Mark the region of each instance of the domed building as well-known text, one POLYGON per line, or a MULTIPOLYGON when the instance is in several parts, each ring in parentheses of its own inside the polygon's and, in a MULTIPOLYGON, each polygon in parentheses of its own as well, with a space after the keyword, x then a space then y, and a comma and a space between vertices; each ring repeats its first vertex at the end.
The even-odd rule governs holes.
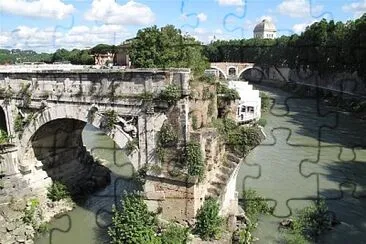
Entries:
POLYGON ((254 33, 254 38, 260 38, 264 39, 264 38, 268 39, 272 39, 276 38, 276 29, 275 25, 269 20, 265 19, 264 20, 255 26, 253 33, 254 33))

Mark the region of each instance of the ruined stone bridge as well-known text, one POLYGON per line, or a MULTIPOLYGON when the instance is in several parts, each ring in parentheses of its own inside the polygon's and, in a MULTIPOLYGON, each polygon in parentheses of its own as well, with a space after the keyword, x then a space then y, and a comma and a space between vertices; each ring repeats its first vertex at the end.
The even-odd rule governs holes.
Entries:
MULTIPOLYGON (((0 202, 6 202, 8 197, 21 192, 25 195, 49 184, 53 180, 60 180, 78 185, 82 191, 88 188, 105 184, 107 172, 99 165, 91 169, 85 166, 94 159, 83 145, 81 134, 86 122, 103 131, 122 149, 129 145, 135 148, 129 156, 131 166, 136 171, 147 165, 161 165, 156 154, 156 145, 157 135, 168 116, 174 116, 178 138, 178 146, 184 146, 190 137, 189 106, 189 82, 191 74, 189 69, 150 70, 100 70, 86 69, 64 70, 29 70, 15 69, 7 71, 3 69, 0 73, 0 128, 10 136, 9 144, 2 146, 3 150, 0 166, 3 175, 4 186, 0 193, 0 202), (172 110, 166 101, 158 99, 159 93, 169 85, 176 85, 182 95, 172 110), (88 182, 85 185, 78 182, 88 182)), ((206 155, 206 161, 213 167, 223 171, 225 175, 218 174, 214 169, 207 175, 205 181, 199 185, 186 180, 180 181, 161 174, 156 174, 146 178, 144 191, 148 205, 152 209, 163 208, 162 216, 168 219, 191 219, 202 204, 205 196, 213 192, 220 196, 224 212, 237 204, 237 197, 235 193, 236 177, 238 170, 237 162, 229 166, 220 165, 223 152, 216 152, 218 156, 206 155), (221 180, 210 190, 210 182, 217 181, 221 180), (218 183, 224 190, 220 192, 215 188, 218 183)), ((211 139, 199 138, 204 153, 214 146, 221 147, 216 135, 212 134, 211 139)))

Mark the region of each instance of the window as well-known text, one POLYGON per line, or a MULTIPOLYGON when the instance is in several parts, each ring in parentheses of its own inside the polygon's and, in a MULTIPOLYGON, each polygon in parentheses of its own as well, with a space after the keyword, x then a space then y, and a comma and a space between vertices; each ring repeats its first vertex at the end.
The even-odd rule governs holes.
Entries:
POLYGON ((246 106, 242 106, 241 108, 241 112, 244 113, 246 112, 246 106))
POLYGON ((228 72, 230 76, 235 76, 236 74, 236 69, 234 68, 229 68, 229 71, 228 72))
POLYGON ((248 112, 250 113, 254 113, 254 107, 248 106, 248 112))

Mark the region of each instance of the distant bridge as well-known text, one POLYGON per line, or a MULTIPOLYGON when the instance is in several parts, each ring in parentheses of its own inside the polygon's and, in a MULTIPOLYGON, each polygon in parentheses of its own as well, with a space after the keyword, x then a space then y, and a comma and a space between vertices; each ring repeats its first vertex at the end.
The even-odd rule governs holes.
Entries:
POLYGON ((218 62, 214 63, 211 63, 210 65, 211 69, 214 69, 218 71, 219 72, 219 76, 226 78, 224 79, 233 78, 238 78, 247 70, 253 68, 255 64, 253 63, 240 63, 222 62, 218 62))

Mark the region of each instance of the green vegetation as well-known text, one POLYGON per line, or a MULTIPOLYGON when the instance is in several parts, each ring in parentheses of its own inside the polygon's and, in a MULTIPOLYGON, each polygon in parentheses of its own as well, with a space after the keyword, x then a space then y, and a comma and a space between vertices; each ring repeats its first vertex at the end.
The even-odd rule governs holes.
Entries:
POLYGON ((111 130, 113 128, 114 124, 116 124, 118 120, 117 117, 118 115, 116 111, 111 109, 105 111, 104 116, 103 127, 107 130, 111 130))
POLYGON ((252 223, 256 223, 260 214, 268 214, 272 213, 273 209, 269 207, 266 200, 258 194, 255 190, 249 189, 250 190, 245 190, 243 193, 243 197, 244 201, 242 205, 247 217, 249 218, 252 223))
POLYGON ((320 200, 319 202, 310 206, 306 207, 298 212, 291 229, 289 234, 286 238, 288 243, 300 243, 313 242, 323 233, 330 229, 332 225, 332 221, 327 207, 324 200, 320 200))
POLYGON ((141 190, 146 181, 145 178, 147 174, 148 169, 149 171, 148 165, 145 164, 145 165, 141 167, 138 171, 134 172, 133 176, 133 180, 137 185, 141 190))
POLYGON ((270 104, 270 98, 266 93, 262 92, 260 92, 261 102, 261 108, 262 112, 267 112, 269 110, 270 104))
POLYGON ((189 229, 172 223, 168 225, 166 230, 162 233, 161 239, 163 244, 183 244, 187 243, 188 239, 188 237, 189 229))
POLYGON ((263 127, 265 127, 267 123, 266 119, 262 118, 260 118, 257 122, 257 124, 263 127))
POLYGON ((258 219, 259 215, 264 214, 269 214, 273 212, 273 209, 269 207, 265 199, 258 194, 255 190, 250 189, 243 192, 243 201, 241 205, 249 221, 246 225, 246 227, 238 230, 233 234, 239 236, 239 241, 234 243, 245 244, 249 244, 254 242, 255 237, 251 234, 257 226, 258 219))
POLYGON ((165 122, 162 126, 158 134, 158 145, 162 147, 170 146, 174 146, 177 143, 178 137, 177 133, 169 122, 165 122))
POLYGON ((48 229, 48 227, 46 223, 40 223, 38 222, 42 219, 41 212, 39 212, 43 210, 39 209, 40 203, 38 199, 34 198, 33 199, 29 199, 27 203, 27 207, 23 210, 24 216, 22 217, 22 221, 26 224, 28 224, 32 226, 34 230, 35 230, 39 233, 45 233, 48 229))
POLYGON ((171 105, 175 104, 180 98, 181 96, 181 92, 178 86, 173 84, 166 86, 165 89, 160 92, 159 99, 162 100, 166 101, 171 105))
POLYGON ((141 243, 148 243, 146 244, 160 243, 159 237, 155 236, 157 229, 157 224, 155 214, 149 211, 146 204, 143 199, 143 197, 136 194, 124 194, 124 195, 121 201, 122 205, 122 210, 114 206, 112 210, 113 214, 112 221, 112 225, 113 226, 109 227, 108 233, 111 239, 111 244, 134 243, 138 244, 141 243))
POLYGON ((219 98, 225 101, 231 101, 235 100, 240 99, 240 97, 238 93, 235 89, 229 88, 228 87, 226 84, 221 83, 217 83, 217 90, 218 98, 219 98))
POLYGON ((189 229, 173 223, 170 223, 166 226, 159 226, 156 215, 158 214, 150 211, 149 212, 145 202, 144 201, 142 196, 135 193, 124 193, 124 194, 121 200, 121 207, 113 206, 112 210, 113 214, 112 221, 112 226, 108 228, 108 233, 111 239, 110 243, 115 244, 123 244, 127 243, 136 244, 144 243, 151 244, 183 244, 187 243, 188 237, 189 229), (158 236, 159 229, 163 229, 162 233, 158 236))
POLYGON ((23 125, 24 127, 23 120, 23 119, 21 115, 19 114, 17 114, 16 118, 15 116, 14 124, 14 128, 15 132, 22 132, 23 130, 23 125))
POLYGON ((252 62, 263 67, 268 67, 272 65, 280 66, 282 65, 299 70, 306 66, 313 71, 317 71, 321 74, 346 71, 351 73, 355 71, 362 77, 366 77, 366 51, 364 47, 364 42, 360 41, 360 36, 362 36, 366 27, 366 13, 358 19, 354 20, 350 20, 345 23, 324 19, 311 25, 300 35, 294 34, 290 36, 282 36, 273 40, 271 39, 256 39, 258 38, 225 41, 221 40, 213 42, 205 47, 205 54, 211 62, 252 62))
POLYGON ((261 140, 261 133, 259 128, 257 127, 240 126, 236 124, 236 122, 230 119, 219 119, 214 121, 214 125, 217 129, 222 138, 225 140, 225 143, 230 151, 242 157, 246 156, 250 150, 260 144, 261 140))
POLYGON ((202 151, 201 146, 198 142, 193 141, 189 141, 186 146, 184 158, 185 158, 187 167, 188 167, 188 175, 193 176, 198 176, 198 181, 202 181, 205 175, 205 164, 202 151))
POLYGON ((137 149, 139 144, 138 139, 139 138, 135 138, 132 140, 127 142, 125 147, 126 153, 126 155, 131 155, 133 151, 134 152, 137 149))
POLYGON ((5 144, 9 143, 9 140, 13 137, 8 136, 8 135, 5 131, 0 129, 0 146, 1 144, 5 144))
POLYGON ((219 215, 219 205, 216 200, 210 198, 206 200, 205 201, 203 205, 198 211, 196 218, 197 221, 195 226, 194 233, 200 235, 201 239, 206 240, 219 239, 222 231, 222 226, 223 220, 219 215))
POLYGON ((63 183, 56 181, 54 182, 53 182, 51 186, 47 188, 48 192, 47 191, 47 196, 50 200, 55 201, 57 201, 71 197, 70 196, 70 194, 67 188, 63 183))
POLYGON ((204 70, 209 67, 207 60, 203 54, 203 47, 201 43, 197 41, 192 37, 182 34, 181 30, 177 29, 172 25, 168 25, 159 29, 157 26, 148 27, 138 31, 136 37, 132 42, 130 51, 130 55, 133 66, 137 68, 191 68, 196 73, 203 73, 204 70))

